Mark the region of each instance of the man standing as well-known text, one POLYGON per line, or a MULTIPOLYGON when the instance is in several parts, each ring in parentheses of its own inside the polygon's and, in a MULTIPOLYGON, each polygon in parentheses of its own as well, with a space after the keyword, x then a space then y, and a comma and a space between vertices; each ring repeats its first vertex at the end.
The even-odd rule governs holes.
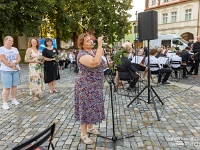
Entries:
POLYGON ((197 78, 198 74, 198 70, 200 61, 200 35, 198 36, 197 37, 197 41, 198 42, 194 43, 193 48, 194 55, 195 65, 195 69, 194 78, 197 78))

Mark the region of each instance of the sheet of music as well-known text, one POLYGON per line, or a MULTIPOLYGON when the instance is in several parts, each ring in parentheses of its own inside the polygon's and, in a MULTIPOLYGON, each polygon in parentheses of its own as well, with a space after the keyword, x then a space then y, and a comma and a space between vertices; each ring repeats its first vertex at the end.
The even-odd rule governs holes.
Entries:
POLYGON ((171 59, 175 54, 176 56, 176 53, 168 53, 167 56, 168 57, 171 59))
POLYGON ((167 64, 169 58, 167 57, 159 57, 158 59, 161 65, 162 64, 167 64))
POLYGON ((145 56, 134 56, 131 62, 132 63, 140 64, 142 61, 144 57, 145 56))

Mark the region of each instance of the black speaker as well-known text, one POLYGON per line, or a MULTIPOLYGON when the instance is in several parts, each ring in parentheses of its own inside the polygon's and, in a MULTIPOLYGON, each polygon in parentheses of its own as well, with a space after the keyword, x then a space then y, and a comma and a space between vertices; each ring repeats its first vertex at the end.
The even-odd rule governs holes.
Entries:
POLYGON ((157 11, 152 11, 154 10, 150 11, 138 13, 138 26, 139 40, 150 40, 157 39, 158 37, 158 16, 157 11))

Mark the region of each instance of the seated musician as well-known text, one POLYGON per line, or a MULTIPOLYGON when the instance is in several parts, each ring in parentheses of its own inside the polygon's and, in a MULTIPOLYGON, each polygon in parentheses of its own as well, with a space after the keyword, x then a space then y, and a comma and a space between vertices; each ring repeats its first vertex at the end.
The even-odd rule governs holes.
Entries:
MULTIPOLYGON (((167 68, 162 68, 162 66, 161 66, 159 61, 158 58, 154 57, 157 55, 157 49, 151 49, 150 54, 150 59, 149 57, 150 61, 150 64, 156 64, 159 66, 157 67, 150 67, 151 73, 155 73, 155 74, 159 73, 160 70, 160 74, 158 78, 158 84, 159 82, 160 84, 161 80, 162 75, 165 75, 162 81, 162 85, 163 84, 170 84, 170 82, 167 82, 168 79, 171 74, 172 70, 167 68)), ((149 64, 148 63, 148 59, 146 56, 145 61, 145 65, 149 64)))
POLYGON ((135 68, 134 67, 131 63, 131 61, 125 56, 128 56, 128 51, 126 51, 133 47, 131 47, 131 43, 130 42, 126 42, 121 46, 125 48, 125 50, 121 50, 122 55, 121 55, 119 59, 121 60, 121 64, 117 64, 116 69, 117 67, 117 69, 115 80, 117 85, 118 83, 119 78, 121 80, 129 80, 129 85, 128 90, 130 90, 136 87, 136 84, 139 78, 139 76, 137 72, 137 69, 135 68))
MULTIPOLYGON (((157 49, 157 55, 155 57, 159 59, 159 58, 164 57, 166 56, 162 53, 164 52, 162 48, 158 48, 160 49, 157 49)), ((163 66, 163 68, 168 68, 168 64, 164 63, 165 64, 161 63, 161 66, 163 66)))
MULTIPOLYGON (((190 51, 190 47, 187 47, 183 50, 182 51, 180 55, 180 56, 182 59, 182 66, 185 66, 185 69, 187 65, 189 66, 193 66, 190 68, 190 70, 187 74, 190 75, 192 75, 193 70, 194 72, 194 68, 195 64, 194 61, 189 52, 190 51)), ((187 68, 186 71, 187 72, 187 68)), ((185 74, 186 76, 186 72, 185 74)))
MULTIPOLYGON (((176 52, 176 55, 173 55, 173 57, 171 59, 172 62, 174 61, 178 61, 181 63, 179 64, 174 64, 172 63, 171 66, 173 69, 181 69, 179 68, 183 69, 183 73, 182 78, 186 79, 187 78, 189 77, 187 76, 186 75, 186 68, 183 64, 182 66, 182 58, 180 56, 181 53, 180 52, 176 52)), ((175 71, 175 76, 177 79, 177 71, 175 71)))
POLYGON ((163 50, 162 48, 158 48, 157 53, 156 57, 155 55, 156 58, 163 57, 164 57, 163 50))
POLYGON ((148 72, 148 67, 145 66, 144 63, 145 56, 140 56, 136 55, 138 56, 134 56, 131 62, 134 67, 139 71, 144 71, 142 75, 142 80, 146 81, 147 80, 146 76, 148 72))

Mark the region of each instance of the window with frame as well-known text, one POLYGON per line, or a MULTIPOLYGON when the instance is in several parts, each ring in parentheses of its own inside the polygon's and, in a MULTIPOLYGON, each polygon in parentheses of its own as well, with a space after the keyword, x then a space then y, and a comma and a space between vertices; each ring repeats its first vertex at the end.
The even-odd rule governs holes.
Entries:
POLYGON ((171 15, 171 22, 177 22, 177 12, 172 12, 171 15))
POLYGON ((191 20, 192 9, 191 11, 191 9, 187 9, 186 11, 185 9, 185 18, 186 22, 187 20, 191 20))
POLYGON ((166 24, 167 22, 168 15, 169 14, 165 13, 163 15, 163 24, 166 24))
POLYGON ((156 5, 156 0, 152 0, 152 6, 155 5, 156 5))

